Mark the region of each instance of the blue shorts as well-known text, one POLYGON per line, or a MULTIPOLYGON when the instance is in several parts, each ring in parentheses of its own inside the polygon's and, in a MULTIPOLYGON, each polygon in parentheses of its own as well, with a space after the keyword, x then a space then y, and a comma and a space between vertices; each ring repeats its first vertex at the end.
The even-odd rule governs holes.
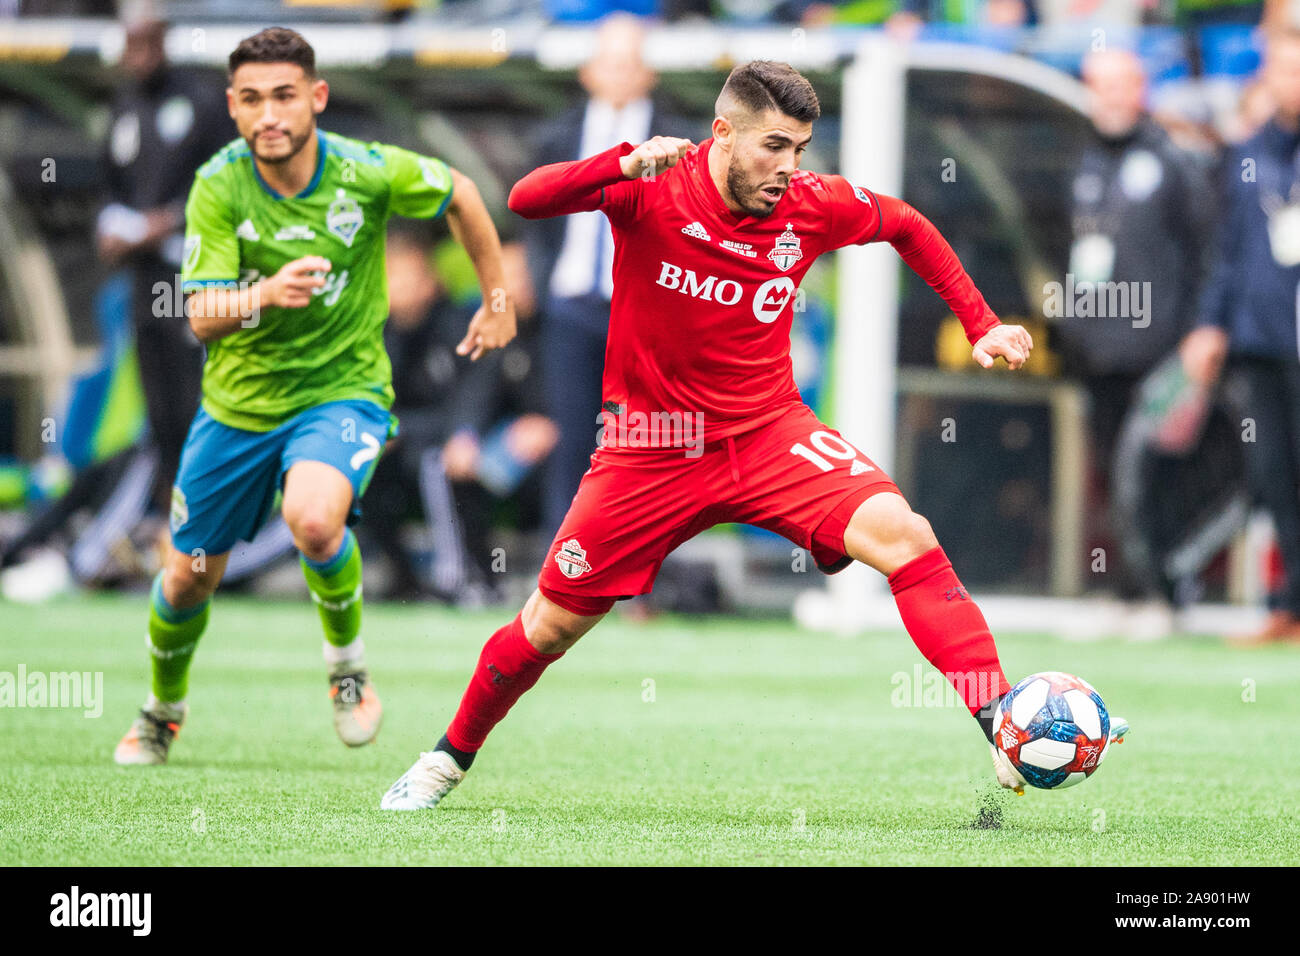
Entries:
POLYGON ((285 474, 298 461, 318 461, 335 467, 351 481, 354 494, 349 525, 360 517, 360 501, 387 439, 396 433, 396 418, 375 403, 363 400, 332 401, 307 410, 269 432, 258 432, 233 428, 216 421, 201 406, 190 427, 173 489, 170 525, 173 544, 178 551, 216 555, 228 552, 237 540, 250 541, 270 514, 285 474))

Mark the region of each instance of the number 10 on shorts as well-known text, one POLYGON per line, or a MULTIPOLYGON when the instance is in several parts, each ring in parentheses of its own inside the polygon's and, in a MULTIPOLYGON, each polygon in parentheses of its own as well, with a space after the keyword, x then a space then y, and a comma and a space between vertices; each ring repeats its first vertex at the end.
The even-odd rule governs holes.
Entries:
POLYGON ((809 438, 812 448, 800 442, 792 445, 790 453, 803 457, 824 472, 830 472, 835 466, 830 459, 843 462, 852 461, 851 474, 856 475, 875 470, 873 466, 860 459, 861 452, 840 436, 821 430, 811 433, 809 438))

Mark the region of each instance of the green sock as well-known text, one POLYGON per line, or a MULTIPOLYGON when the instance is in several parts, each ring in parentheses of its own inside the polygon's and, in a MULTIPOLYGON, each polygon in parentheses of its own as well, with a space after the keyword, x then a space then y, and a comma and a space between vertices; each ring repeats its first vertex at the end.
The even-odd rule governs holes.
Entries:
POLYGON ((347 646, 355 640, 359 632, 362 606, 362 566, 361 555, 352 531, 348 529, 337 554, 323 563, 315 562, 300 554, 300 558, 307 584, 318 609, 327 642, 336 647, 347 646))
POLYGON ((148 642, 152 661, 152 688, 154 696, 161 702, 175 702, 183 700, 187 693, 189 667, 199 640, 209 619, 210 598, 191 608, 174 608, 164 598, 162 590, 162 572, 155 578, 151 594, 148 642))

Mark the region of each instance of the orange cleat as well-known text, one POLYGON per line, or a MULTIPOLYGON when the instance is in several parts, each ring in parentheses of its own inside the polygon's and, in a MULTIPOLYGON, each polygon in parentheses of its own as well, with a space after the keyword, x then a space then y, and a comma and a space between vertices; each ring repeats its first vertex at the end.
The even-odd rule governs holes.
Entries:
POLYGON ((178 735, 187 713, 187 707, 182 712, 179 720, 168 719, 166 715, 142 709, 126 734, 115 748, 114 759, 118 765, 161 765, 166 763, 171 745, 178 735))
POLYGON ((329 695, 333 703, 335 729, 340 739, 349 747, 359 747, 369 743, 375 738, 382 722, 382 705, 379 697, 368 677, 368 671, 355 669, 355 663, 331 672, 329 695))

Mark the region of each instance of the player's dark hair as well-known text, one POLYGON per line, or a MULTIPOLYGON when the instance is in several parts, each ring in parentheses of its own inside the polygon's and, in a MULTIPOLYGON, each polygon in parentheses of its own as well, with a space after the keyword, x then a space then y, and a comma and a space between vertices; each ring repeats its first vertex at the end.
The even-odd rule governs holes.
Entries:
POLYGON ((798 121, 811 123, 820 117, 820 103, 812 86, 806 78, 787 63, 772 61, 756 60, 734 68, 727 79, 717 101, 717 111, 721 115, 727 105, 736 104, 755 116, 767 110, 775 110, 798 121))
POLYGON ((242 40, 229 56, 228 67, 229 74, 233 76, 238 67, 246 63, 292 63, 300 66, 308 78, 314 78, 316 74, 314 49, 300 34, 293 30, 281 27, 270 27, 242 40))

